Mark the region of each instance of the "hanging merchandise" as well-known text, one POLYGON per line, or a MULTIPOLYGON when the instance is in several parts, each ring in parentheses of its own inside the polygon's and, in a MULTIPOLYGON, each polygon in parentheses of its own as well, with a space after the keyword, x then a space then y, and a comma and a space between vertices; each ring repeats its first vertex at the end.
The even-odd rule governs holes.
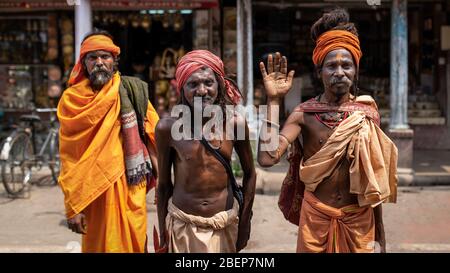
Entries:
POLYGON ((33 96, 32 91, 32 79, 29 66, 20 66, 0 65, 0 74, 5 75, 6 81, 0 83, 1 88, 0 91, 0 106, 5 109, 25 109, 29 108, 32 104, 32 100, 33 96))
POLYGON ((161 64, 159 72, 159 77, 162 79, 170 79, 175 78, 175 74, 177 58, 178 52, 171 48, 166 48, 163 53, 161 64))
POLYGON ((147 32, 150 31, 151 25, 151 19, 149 14, 146 14, 141 17, 142 18, 141 23, 141 27, 145 29, 147 32))
POLYGON ((178 51, 177 54, 176 63, 178 63, 181 58, 185 55, 185 50, 183 46, 181 46, 178 51))
POLYGON ((139 16, 134 14, 132 15, 130 15, 129 19, 130 17, 131 26, 135 28, 139 27, 140 23, 139 20, 139 16))
POLYGON ((168 13, 164 13, 163 17, 161 21, 163 28, 167 29, 168 27, 169 29, 170 23, 170 14, 168 13))
POLYGON ((180 13, 176 13, 175 16, 173 26, 174 31, 182 31, 184 27, 184 21, 181 14, 180 13))
POLYGON ((119 25, 122 27, 127 27, 128 25, 128 18, 122 15, 121 15, 118 20, 119 25))
POLYGON ((64 70, 68 70, 70 67, 74 62, 73 58, 74 56, 74 49, 73 28, 73 24, 71 20, 66 17, 61 20, 60 25, 61 23, 61 27, 62 43, 61 41, 62 46, 63 58, 64 66, 64 70))
MULTIPOLYGON (((181 47, 177 50, 171 48, 167 48, 163 51, 162 58, 159 58, 159 56, 155 57, 154 64, 157 62, 159 63, 159 67, 157 70, 158 74, 157 77, 158 79, 155 84, 155 90, 157 97, 158 109, 162 116, 170 112, 172 108, 178 101, 178 96, 176 90, 175 72, 178 61, 185 53, 184 47, 181 47)), ((153 71, 152 75, 155 76, 155 71, 153 71)))
POLYGON ((53 65, 48 68, 47 72, 48 78, 48 85, 47 94, 48 98, 58 98, 61 96, 63 87, 61 82, 62 74, 61 69, 57 66, 53 65))
POLYGON ((209 11, 207 10, 197 10, 194 15, 194 20, 195 30, 193 42, 193 45, 195 49, 209 49, 209 11))

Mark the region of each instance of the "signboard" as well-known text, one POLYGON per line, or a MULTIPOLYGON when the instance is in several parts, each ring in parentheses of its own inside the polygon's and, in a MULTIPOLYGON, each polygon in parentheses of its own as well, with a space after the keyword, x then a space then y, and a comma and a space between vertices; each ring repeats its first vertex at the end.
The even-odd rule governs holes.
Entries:
MULTIPOLYGON (((151 9, 206 9, 218 7, 218 0, 169 0, 123 0, 119 1, 115 0, 90 0, 93 9, 97 9, 128 10, 151 9)), ((55 1, 41 0, 9 0, 9 1, 0 1, 0 11, 31 11, 44 10, 67 9, 71 9, 75 6, 80 4, 80 0, 59 0, 55 1)))

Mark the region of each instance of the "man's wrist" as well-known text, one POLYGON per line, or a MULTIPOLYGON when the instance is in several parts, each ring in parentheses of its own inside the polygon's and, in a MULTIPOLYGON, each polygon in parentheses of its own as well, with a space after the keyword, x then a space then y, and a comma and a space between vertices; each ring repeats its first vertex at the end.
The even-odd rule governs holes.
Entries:
POLYGON ((269 97, 268 100, 268 105, 279 105, 281 100, 281 98, 277 97, 269 97))

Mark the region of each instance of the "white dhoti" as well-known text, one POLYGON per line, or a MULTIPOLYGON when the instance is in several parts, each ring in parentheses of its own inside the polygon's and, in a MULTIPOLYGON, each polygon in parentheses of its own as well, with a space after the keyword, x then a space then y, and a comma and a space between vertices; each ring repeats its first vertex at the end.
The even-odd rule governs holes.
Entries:
POLYGON ((169 237, 168 252, 173 253, 236 253, 236 244, 238 232, 239 216, 239 204, 235 198, 232 209, 220 212, 208 218, 187 214, 175 206, 170 198, 168 205, 168 213, 166 217, 166 226, 169 237))

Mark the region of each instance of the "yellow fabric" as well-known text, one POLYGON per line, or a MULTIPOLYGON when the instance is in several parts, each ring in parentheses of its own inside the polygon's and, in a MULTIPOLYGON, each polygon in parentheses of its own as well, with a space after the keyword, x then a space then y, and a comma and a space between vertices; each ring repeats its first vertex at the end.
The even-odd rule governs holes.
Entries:
POLYGON ((356 111, 339 125, 321 149, 315 154, 307 160, 302 159, 300 166, 300 178, 305 184, 305 190, 314 192, 317 186, 327 177, 331 175, 342 159, 346 156, 350 163, 350 193, 358 195, 358 202, 360 206, 370 205, 374 207, 384 201, 391 202, 396 202, 397 188, 397 164, 398 152, 396 147, 392 141, 386 136, 380 128, 373 123, 370 119, 366 118, 363 112, 356 111))
POLYGON ((145 121, 145 126, 144 128, 146 133, 149 138, 153 148, 156 152, 156 147, 155 132, 156 126, 159 120, 159 117, 156 111, 151 103, 149 102, 148 104, 146 116, 145 121))
POLYGON ((146 204, 146 193, 145 182, 135 186, 128 186, 125 175, 122 175, 115 183, 96 199, 83 211, 86 217, 87 229, 87 234, 82 236, 82 252, 117 252, 121 253, 138 252, 142 253, 147 251, 146 242, 147 217, 146 204))
MULTIPOLYGON (((72 86, 65 91, 58 106, 58 115, 60 122, 60 153, 62 166, 59 182, 65 196, 66 214, 70 218, 81 212, 85 213, 87 224, 87 234, 83 236, 82 252, 144 252, 146 248, 146 194, 145 179, 138 186, 129 186, 126 181, 124 155, 122 145, 120 117, 120 104, 118 90, 120 78, 117 72, 111 81, 105 85, 103 89, 97 93, 93 92, 89 85, 88 79, 72 86)), ((152 105, 149 102, 145 123, 145 130, 153 145, 155 144, 155 127, 158 121, 158 117, 152 105)))
POLYGON ((230 210, 220 212, 208 218, 187 214, 173 204, 171 199, 169 199, 168 206, 168 213, 166 217, 166 226, 169 236, 168 252, 175 253, 235 253, 237 240, 239 219, 238 215, 239 211, 239 205, 235 198, 233 206, 230 210))
POLYGON ((65 195, 66 215, 70 218, 79 213, 123 175, 125 168, 124 155, 121 144, 120 135, 120 110, 119 91, 120 77, 116 72, 112 79, 98 92, 94 92, 90 86, 88 78, 70 87, 64 92, 58 106, 58 117, 60 124, 60 147, 61 171, 59 182, 65 195))
MULTIPOLYGON (((116 182, 88 206, 84 211, 87 221, 88 233, 83 235, 82 246, 82 252, 147 252, 147 238, 146 234, 147 226, 146 193, 145 183, 130 187, 127 183, 125 173, 116 182)), ((155 137, 154 133, 156 124, 158 120, 158 115, 149 101, 145 126, 145 130, 149 138, 154 142, 155 137)))

